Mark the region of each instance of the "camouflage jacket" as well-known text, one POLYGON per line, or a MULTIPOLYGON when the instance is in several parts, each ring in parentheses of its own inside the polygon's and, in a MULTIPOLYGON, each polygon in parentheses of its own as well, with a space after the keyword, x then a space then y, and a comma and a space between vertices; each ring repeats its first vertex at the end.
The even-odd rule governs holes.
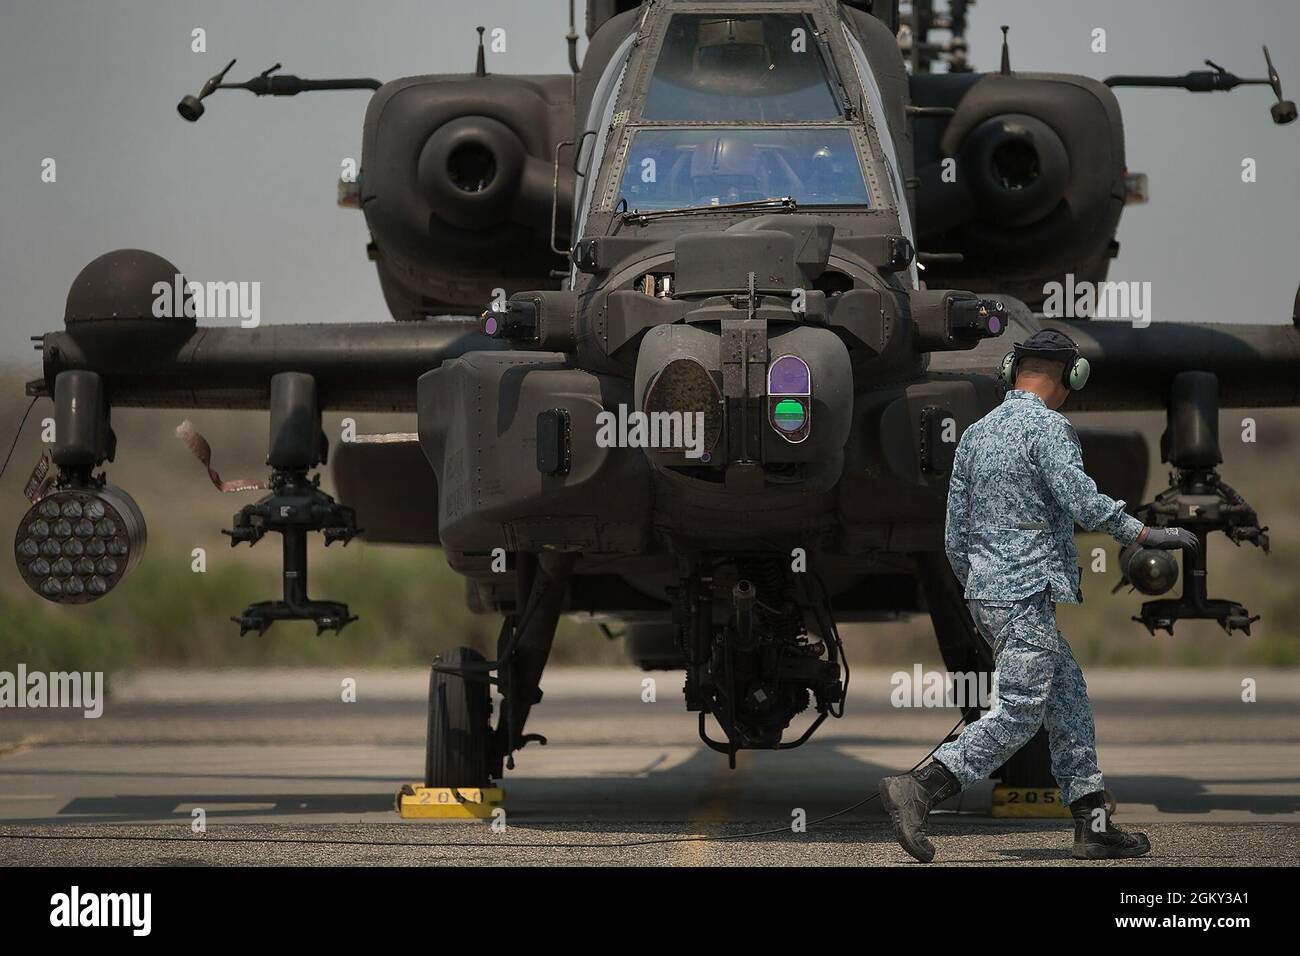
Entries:
POLYGON ((1073 540, 1075 522, 1087 530, 1105 531, 1123 544, 1132 543, 1142 529, 1142 523, 1124 512, 1125 503, 1101 494, 1083 467, 1079 440, 1070 422, 1032 393, 1013 389, 1007 393, 1002 404, 964 431, 955 453, 947 507, 945 542, 948 558, 969 600, 1014 601, 1051 587, 1057 603, 1082 603, 1077 549, 1073 540))

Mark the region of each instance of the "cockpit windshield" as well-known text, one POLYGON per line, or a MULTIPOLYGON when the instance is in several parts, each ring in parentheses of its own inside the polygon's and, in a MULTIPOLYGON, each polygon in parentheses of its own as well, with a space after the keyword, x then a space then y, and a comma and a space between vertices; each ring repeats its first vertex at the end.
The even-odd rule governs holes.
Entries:
POLYGON ((712 205, 790 197, 799 205, 870 205, 870 197, 850 134, 845 127, 732 129, 696 127, 692 128, 643 128, 636 131, 631 142, 620 193, 628 208, 642 211, 712 205))
POLYGON ((843 116, 838 87, 830 72, 807 15, 770 13, 745 15, 687 14, 672 15, 650 82, 640 118, 646 122, 782 123, 828 121, 843 116))

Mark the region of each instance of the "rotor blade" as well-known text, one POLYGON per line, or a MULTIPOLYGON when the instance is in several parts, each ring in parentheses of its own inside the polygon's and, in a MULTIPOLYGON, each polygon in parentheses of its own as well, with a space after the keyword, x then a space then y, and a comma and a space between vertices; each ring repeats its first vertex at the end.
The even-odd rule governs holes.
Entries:
POLYGON ((1262 48, 1265 57, 1268 74, 1268 81, 1279 100, 1282 98, 1282 90, 1279 76, 1274 66, 1267 46, 1265 44, 1262 48))

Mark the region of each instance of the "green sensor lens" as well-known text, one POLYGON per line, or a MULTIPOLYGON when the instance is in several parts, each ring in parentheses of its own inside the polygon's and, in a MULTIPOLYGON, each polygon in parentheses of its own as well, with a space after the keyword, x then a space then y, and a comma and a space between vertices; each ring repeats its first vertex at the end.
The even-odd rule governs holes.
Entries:
POLYGON ((803 404, 799 401, 792 399, 785 399, 778 402, 772 414, 777 427, 784 431, 793 432, 801 428, 807 419, 803 404))

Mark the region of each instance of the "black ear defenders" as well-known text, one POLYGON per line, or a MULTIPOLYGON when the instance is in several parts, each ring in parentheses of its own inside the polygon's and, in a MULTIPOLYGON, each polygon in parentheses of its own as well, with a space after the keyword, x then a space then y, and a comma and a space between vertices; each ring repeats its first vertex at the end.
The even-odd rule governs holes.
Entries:
POLYGON ((1080 353, 1076 344, 1062 333, 1046 328, 1035 334, 1023 343, 1016 343, 1013 349, 1004 356, 1000 370, 1000 377, 1007 386, 1014 386, 1016 379, 1018 360, 1027 356, 1063 363, 1062 384, 1071 391, 1078 391, 1085 387, 1090 374, 1090 363, 1080 353))

